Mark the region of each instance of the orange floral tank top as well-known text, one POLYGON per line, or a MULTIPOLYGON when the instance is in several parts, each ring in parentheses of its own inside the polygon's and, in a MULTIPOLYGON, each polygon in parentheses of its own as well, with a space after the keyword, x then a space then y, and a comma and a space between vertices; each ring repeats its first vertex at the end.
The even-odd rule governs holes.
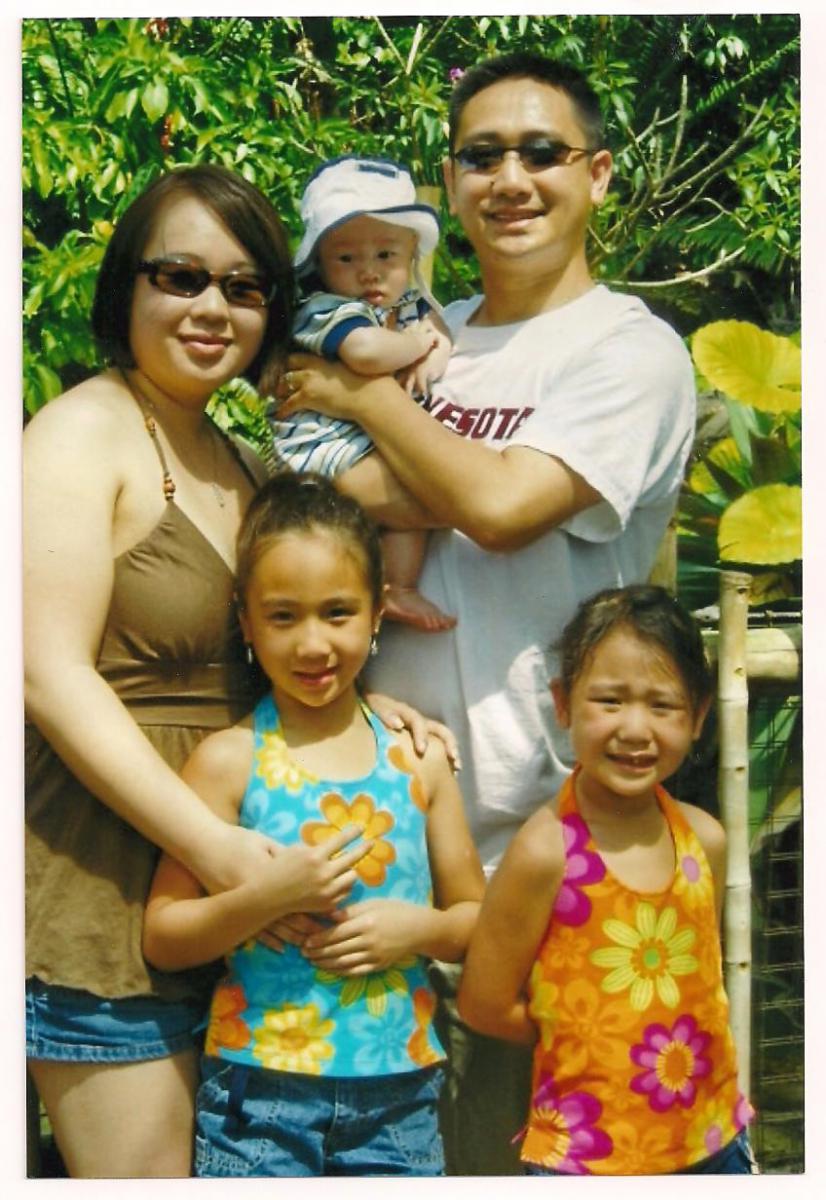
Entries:
POLYGON ((574 774, 563 786, 559 799, 566 860, 563 880, 529 982, 529 1011, 540 1030, 534 1055, 531 1105, 521 1156, 526 1161, 571 1174, 622 1175, 673 1173, 707 1158, 725 1146, 748 1123, 753 1111, 738 1089, 735 1047, 729 1025, 711 871, 700 843, 675 801, 660 787, 656 797, 670 828, 675 848, 675 872, 669 888, 657 893, 636 893, 611 876, 576 805, 574 774))

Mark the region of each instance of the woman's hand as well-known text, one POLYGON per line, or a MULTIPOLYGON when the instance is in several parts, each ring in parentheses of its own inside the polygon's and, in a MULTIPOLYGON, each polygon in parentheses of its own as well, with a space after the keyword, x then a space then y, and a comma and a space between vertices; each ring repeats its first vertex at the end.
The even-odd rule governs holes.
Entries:
POLYGON ((342 975, 357 976, 383 970, 416 952, 423 939, 423 928, 433 911, 423 906, 396 900, 376 898, 357 903, 330 914, 334 923, 330 928, 313 934, 305 940, 302 951, 307 958, 319 967, 342 975))
POLYGON ((380 693, 367 692, 365 699, 370 708, 388 729, 398 732, 406 728, 409 732, 416 752, 420 757, 425 754, 430 738, 436 738, 443 743, 448 760, 454 772, 459 772, 462 765, 457 741, 451 730, 440 722, 423 716, 418 710, 407 704, 380 693))
POLYGON ((353 823, 315 847, 301 842, 285 847, 278 847, 274 865, 243 884, 254 896, 256 903, 278 918, 294 913, 329 913, 346 899, 358 878, 354 867, 373 845, 372 841, 360 840, 354 848, 348 845, 355 839, 361 839, 363 830, 353 823))
POLYGON ((395 386, 391 378, 386 376, 372 378, 354 373, 339 362, 331 362, 315 355, 297 353, 289 356, 288 367, 277 384, 276 397, 282 401, 277 410, 278 419, 284 419, 301 410, 311 410, 336 418, 358 421, 361 408, 372 388, 395 386))

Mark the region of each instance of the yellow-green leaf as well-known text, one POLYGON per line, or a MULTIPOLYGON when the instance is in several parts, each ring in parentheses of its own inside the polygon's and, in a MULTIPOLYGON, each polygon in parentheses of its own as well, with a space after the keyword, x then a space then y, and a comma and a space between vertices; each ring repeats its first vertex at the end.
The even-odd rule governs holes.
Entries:
POLYGON ((716 442, 707 453, 704 459, 693 465, 688 476, 688 486, 694 492, 703 495, 709 495, 721 490, 721 485, 707 465, 709 463, 724 472, 734 480, 741 480, 747 467, 743 460, 734 437, 726 437, 716 442))
POLYGON ((793 562, 802 556, 802 491, 800 487, 782 484, 770 484, 753 490, 734 501, 721 516, 718 531, 718 547, 721 560, 768 565, 793 562))
POLYGON ((711 323, 697 330, 690 342, 695 363, 711 385, 737 401, 768 412, 795 412, 801 407, 801 351, 790 339, 773 334, 747 322, 730 320, 711 323))
POLYGON ((168 90, 163 80, 155 80, 144 89, 141 98, 141 105, 149 120, 154 122, 165 114, 168 106, 168 90))

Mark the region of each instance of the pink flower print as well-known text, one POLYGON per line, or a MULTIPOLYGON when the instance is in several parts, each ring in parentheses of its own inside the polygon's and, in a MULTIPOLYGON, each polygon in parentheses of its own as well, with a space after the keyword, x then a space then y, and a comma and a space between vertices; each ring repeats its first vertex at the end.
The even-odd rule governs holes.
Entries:
POLYGON ((734 1112, 734 1124, 739 1129, 744 1128, 752 1122, 755 1116, 755 1110, 748 1099, 744 1095, 740 1094, 734 1112))
POLYGON ((635 1093, 647 1095, 651 1109, 657 1112, 665 1112, 678 1102, 684 1109, 693 1105, 697 1090, 694 1080, 710 1074, 712 1062, 702 1054, 711 1040, 711 1034, 698 1030, 694 1016, 684 1014, 677 1019, 671 1030, 659 1023, 649 1024, 644 1031, 644 1041, 633 1046, 630 1052, 631 1061, 646 1069, 632 1079, 630 1086, 635 1093))
POLYGON ((543 1165, 566 1173, 580 1175, 591 1174, 585 1160, 603 1159, 611 1154, 613 1147, 611 1137, 595 1125, 602 1115, 602 1106, 596 1097, 584 1091, 576 1091, 560 1096, 552 1076, 546 1075, 541 1080, 532 1098, 530 1130, 525 1149, 532 1155, 538 1151, 543 1165))
POLYGON ((699 880, 701 876, 701 868, 697 859, 693 855, 686 853, 681 860, 680 865, 689 883, 696 884, 699 880))
POLYGON ((590 900, 581 889, 582 885, 600 882, 605 876, 605 867, 600 857, 595 853, 586 849, 590 834, 585 823, 577 814, 565 816, 562 820, 564 847, 566 860, 563 880, 556 898, 553 914, 557 920, 567 925, 578 926, 584 924, 590 915, 592 906, 590 900))

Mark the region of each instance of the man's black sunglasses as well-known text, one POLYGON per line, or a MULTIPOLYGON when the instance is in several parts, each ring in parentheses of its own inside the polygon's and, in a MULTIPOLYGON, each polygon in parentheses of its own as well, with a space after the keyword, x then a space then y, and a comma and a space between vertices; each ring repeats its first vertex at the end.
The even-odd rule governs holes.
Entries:
POLYGON ((576 160, 573 156, 592 155, 596 150, 571 146, 561 141, 545 138, 528 141, 516 146, 505 146, 495 143, 482 142, 468 144, 455 153, 454 158, 464 170, 483 172, 498 170, 501 166, 506 152, 513 151, 517 153, 525 171, 539 171, 555 166, 565 165, 576 160))
POLYGON ((220 274, 210 272, 205 268, 184 259, 168 257, 139 261, 136 272, 147 274, 152 285, 167 294, 182 297, 192 298, 200 294, 212 283, 217 283, 228 304, 246 307, 267 307, 275 296, 276 287, 260 275, 241 270, 220 274))

